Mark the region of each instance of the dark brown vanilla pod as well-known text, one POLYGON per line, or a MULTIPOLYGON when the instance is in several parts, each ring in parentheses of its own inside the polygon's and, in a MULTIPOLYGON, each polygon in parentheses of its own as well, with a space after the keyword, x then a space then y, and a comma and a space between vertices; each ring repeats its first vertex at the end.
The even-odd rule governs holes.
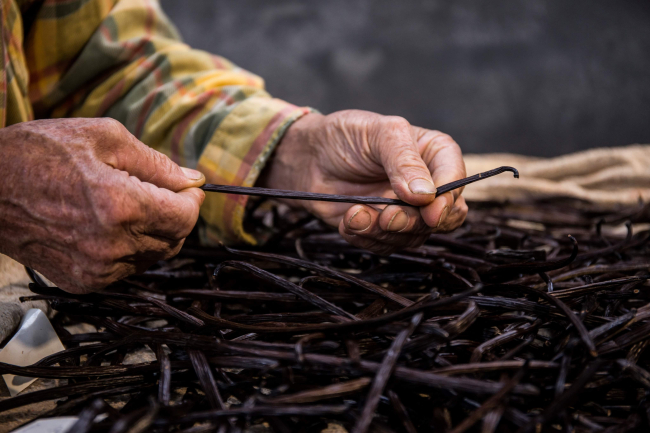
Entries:
POLYGON ((488 414, 492 410, 498 407, 501 403, 518 383, 522 380, 524 376, 528 371, 530 360, 526 360, 524 364, 516 373, 512 378, 506 381, 502 389, 497 393, 488 399, 488 400, 453 429, 450 433, 463 433, 488 414))
POLYGON ((0 413, 12 409, 30 404, 67 397, 71 395, 87 393, 121 387, 130 384, 143 384, 145 381, 143 376, 127 376, 118 378, 100 379, 75 384, 71 384, 35 391, 22 393, 10 398, 0 401, 0 413))
MULTIPOLYGON (((233 194, 286 199, 350 203, 354 204, 414 206, 398 199, 393 199, 381 197, 353 196, 315 193, 254 187, 246 187, 226 185, 206 184, 200 187, 203 191, 233 194)), ((437 187, 436 196, 449 192, 480 180, 488 178, 507 171, 511 171, 515 178, 519 178, 519 173, 514 167, 503 166, 437 187)))
POLYGON ((407 328, 402 331, 397 335, 380 366, 379 370, 372 383, 370 391, 366 399, 366 403, 359 419, 354 428, 353 433, 366 433, 374 416, 376 408, 387 383, 394 371, 403 346, 419 324, 423 317, 423 313, 417 313, 412 318, 407 328))
POLYGON ((178 257, 157 264, 150 271, 93 294, 75 295, 35 282, 30 286, 36 294, 23 299, 43 299, 58 313, 51 319, 66 349, 28 367, 0 364, 0 374, 68 380, 57 387, 0 400, 0 411, 49 400, 60 400, 45 416, 75 416, 83 419, 76 432, 146 430, 158 433, 206 433, 214 431, 322 431, 330 422, 346 430, 399 431, 508 432, 571 428, 582 431, 646 431, 648 403, 642 397, 650 385, 650 232, 630 208, 611 209, 558 199, 520 203, 473 203, 465 224, 454 233, 431 235, 423 246, 381 258, 347 245, 334 229, 304 218, 300 211, 288 210, 286 214, 260 212, 250 218, 264 217, 265 224, 282 228, 283 234, 269 246, 253 249, 188 245, 178 257), (93 331, 73 335, 64 330, 75 323, 94 327, 93 331), (119 411, 96 401, 116 397, 127 404, 119 411), (625 230, 618 226, 621 214, 635 222, 625 230))
POLYGON ((372 379, 365 377, 355 379, 326 386, 307 391, 289 395, 282 395, 269 398, 261 397, 260 399, 263 403, 270 404, 282 404, 311 403, 323 400, 327 400, 332 398, 345 396, 361 390, 367 387, 370 383, 372 379))
POLYGON ((576 258, 578 254, 578 242, 574 237, 569 235, 571 241, 573 246, 571 254, 566 258, 553 261, 541 262, 530 261, 518 263, 499 265, 487 268, 481 268, 477 271, 489 281, 506 279, 514 275, 528 273, 542 273, 554 270, 560 269, 572 263, 576 258))

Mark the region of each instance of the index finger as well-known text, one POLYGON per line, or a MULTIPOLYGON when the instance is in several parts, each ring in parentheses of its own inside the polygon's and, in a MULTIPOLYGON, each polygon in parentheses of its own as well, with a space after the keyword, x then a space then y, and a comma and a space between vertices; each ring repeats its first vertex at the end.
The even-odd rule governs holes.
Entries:
POLYGON ((187 188, 176 193, 164 188, 160 188, 148 183, 141 183, 145 210, 145 219, 144 230, 147 235, 158 236, 177 241, 183 239, 189 235, 198 220, 200 207, 205 197, 205 193, 198 188, 187 188))
POLYGON ((179 166, 164 154, 144 144, 133 135, 120 123, 111 119, 96 119, 104 129, 103 134, 103 140, 99 141, 96 146, 97 155, 103 162, 116 169, 126 172, 142 181, 176 192, 192 187, 199 187, 205 183, 205 176, 199 171, 179 166))

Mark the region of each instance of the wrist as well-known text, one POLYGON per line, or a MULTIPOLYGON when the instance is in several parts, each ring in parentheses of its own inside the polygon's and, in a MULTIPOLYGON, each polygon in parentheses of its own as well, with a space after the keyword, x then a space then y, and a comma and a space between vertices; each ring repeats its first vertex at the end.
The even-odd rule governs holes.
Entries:
MULTIPOLYGON (((310 113, 295 121, 287 130, 281 139, 255 186, 276 189, 303 191, 311 191, 313 175, 317 169, 315 165, 317 149, 313 142, 313 132, 318 126, 324 116, 318 113, 310 113)), ((304 207, 308 203, 297 201, 286 201, 289 205, 304 207)))

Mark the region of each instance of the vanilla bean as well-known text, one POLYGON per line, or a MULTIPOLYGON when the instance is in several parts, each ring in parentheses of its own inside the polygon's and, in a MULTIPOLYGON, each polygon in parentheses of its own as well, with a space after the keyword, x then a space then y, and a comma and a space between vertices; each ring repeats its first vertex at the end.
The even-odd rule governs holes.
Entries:
POLYGON ((67 380, 69 384, 0 400, 0 411, 54 399, 58 406, 42 416, 82 416, 77 431, 144 431, 193 433, 258 431, 319 431, 332 423, 346 430, 447 431, 511 432, 551 428, 615 431, 645 430, 649 404, 642 397, 650 385, 650 230, 612 231, 608 221, 632 220, 642 228, 646 217, 629 207, 614 210, 596 205, 558 198, 518 203, 473 203, 465 224, 454 233, 430 235, 423 246, 380 258, 347 244, 337 233, 296 210, 277 212, 260 208, 250 216, 281 234, 262 247, 237 249, 201 246, 189 237, 179 257, 156 264, 152 270, 118 283, 97 294, 76 295, 48 286, 34 272, 30 287, 35 294, 21 300, 44 300, 57 312, 52 321, 66 349, 25 368, 0 362, 0 374, 67 380), (118 397, 126 403, 119 411, 92 401, 118 397), (78 324, 86 328, 76 335, 66 330, 78 324), (94 416, 103 411, 109 416, 104 421, 94 416))
POLYGON ((411 320, 408 327, 399 333, 391 345, 373 381, 360 418, 354 428, 352 433, 366 433, 369 427, 382 394, 387 383, 394 371, 402 348, 408 338, 419 324, 423 317, 422 313, 417 313, 411 320))
POLYGON ((272 404, 284 404, 311 403, 344 396, 355 393, 365 388, 371 383, 371 379, 364 377, 358 379, 342 382, 331 385, 293 394, 280 396, 269 398, 259 398, 263 403, 272 404))
MULTIPOLYGON (((203 191, 233 194, 285 199, 336 202, 372 205, 386 205, 415 206, 398 199, 393 199, 381 197, 353 196, 305 192, 264 188, 260 187, 247 187, 227 185, 206 184, 200 187, 203 191)), ((519 176, 518 171, 512 167, 503 166, 437 187, 436 196, 449 192, 480 180, 488 178, 497 175, 506 171, 511 171, 517 179, 519 176)))
POLYGON ((86 393, 115 388, 132 384, 141 384, 145 382, 143 376, 128 376, 118 378, 102 379, 67 385, 20 394, 10 398, 0 401, 0 413, 12 409, 34 403, 61 398, 80 393, 86 393))
POLYGON ((460 424, 453 429, 450 433, 462 433, 468 429, 474 424, 486 416, 489 411, 496 408, 506 397, 511 390, 519 383, 526 373, 528 368, 528 363, 526 362, 517 372, 513 378, 508 380, 500 391, 491 397, 480 407, 475 411, 460 424))

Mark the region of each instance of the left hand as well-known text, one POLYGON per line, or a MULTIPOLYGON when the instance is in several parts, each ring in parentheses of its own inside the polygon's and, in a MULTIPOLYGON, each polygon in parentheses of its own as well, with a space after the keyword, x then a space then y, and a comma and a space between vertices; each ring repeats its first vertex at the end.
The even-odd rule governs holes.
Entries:
POLYGON ((469 211, 459 189, 435 198, 435 185, 442 185, 465 177, 465 166, 459 146, 447 134, 413 126, 401 117, 386 116, 364 111, 350 110, 337 112, 329 115, 309 114, 296 121, 288 130, 277 148, 275 155, 257 186, 331 194, 395 197, 418 207, 403 207, 391 205, 381 209, 365 205, 309 201, 291 202, 295 206, 301 206, 329 224, 338 227, 342 236, 353 245, 380 254, 389 254, 404 248, 420 246, 432 232, 447 232, 459 227, 469 211))

